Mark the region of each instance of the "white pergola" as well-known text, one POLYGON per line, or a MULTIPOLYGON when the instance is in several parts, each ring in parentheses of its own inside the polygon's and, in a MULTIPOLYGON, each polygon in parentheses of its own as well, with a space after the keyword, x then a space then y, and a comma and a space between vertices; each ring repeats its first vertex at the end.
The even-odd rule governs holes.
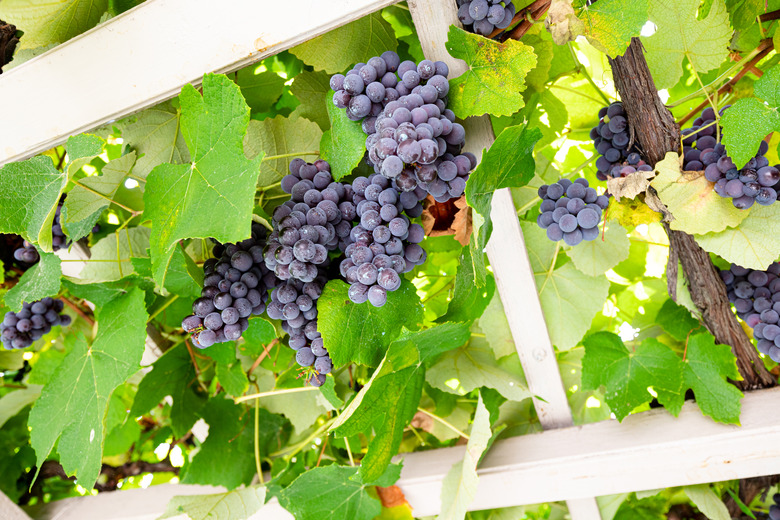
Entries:
MULTIPOLYGON (((686 404, 678 419, 659 409, 633 415, 622 422, 608 421, 574 427, 552 344, 549 337, 522 233, 508 188, 495 192, 492 204, 494 230, 487 252, 516 346, 541 424, 548 431, 495 442, 479 469, 479 488, 470 509, 475 510, 566 500, 573 520, 600 520, 595 496, 767 475, 780 472, 780 416, 774 412, 780 395, 780 388, 753 392, 742 400, 741 427, 719 424, 703 416, 694 404, 686 404)), ((0 164, 21 160, 63 143, 69 136, 87 131, 176 96, 185 83, 198 83, 206 72, 231 72, 392 4, 398 0, 302 0, 284 3, 277 0, 148 0, 141 5, 0 76, 0 110, 4 123, 0 128, 0 164), (102 72, 85 81, 77 72, 98 63, 102 72)), ((36 513, 39 519, 86 520, 96 519, 151 520, 162 514, 171 497, 225 491, 213 487, 169 484, 142 489, 107 493, 52 502, 36 513)), ((418 517, 439 513, 442 481, 452 465, 463 458, 465 446, 402 455, 405 465, 398 484, 418 517)), ((464 62, 451 58, 445 48, 449 26, 457 23, 455 0, 407 0, 426 57, 447 62, 454 78, 467 70, 464 62)), ((488 117, 467 120, 467 146, 478 155, 495 140, 488 117)), ((288 519, 293 517, 272 500, 252 519, 288 519)), ((0 495, 0 517, 12 520, 30 518, 6 498, 0 495)))

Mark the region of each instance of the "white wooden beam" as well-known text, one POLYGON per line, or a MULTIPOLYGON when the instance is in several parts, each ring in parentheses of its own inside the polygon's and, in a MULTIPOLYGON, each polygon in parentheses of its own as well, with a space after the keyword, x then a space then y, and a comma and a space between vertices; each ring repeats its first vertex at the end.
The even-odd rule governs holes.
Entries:
POLYGON ((15 503, 3 493, 0 491, 0 517, 4 520, 31 520, 29 516, 15 503))
MULTIPOLYGON (((492 212, 493 232, 487 247, 487 252, 510 328, 540 422, 546 430, 573 425, 573 420, 539 299, 531 266, 510 190, 506 188, 495 192, 492 199, 492 212)), ((465 62, 451 57, 445 47, 450 25, 458 25, 455 3, 450 0, 409 0, 409 5, 425 55, 430 59, 445 61, 449 66, 451 79, 463 74, 468 68, 465 62)), ((464 123, 467 133, 467 148, 481 159, 483 149, 489 149, 495 139, 489 116, 470 118, 464 123)), ((573 520, 600 520, 598 505, 593 497, 568 502, 569 511, 573 520)))
POLYGON ((69 136, 90 130, 176 96, 184 84, 198 84, 205 72, 230 72, 296 45, 398 1, 394 0, 220 0, 148 0, 139 6, 27 62, 0 75, 0 113, 4 122, 0 129, 0 165, 24 159, 64 142, 69 136))

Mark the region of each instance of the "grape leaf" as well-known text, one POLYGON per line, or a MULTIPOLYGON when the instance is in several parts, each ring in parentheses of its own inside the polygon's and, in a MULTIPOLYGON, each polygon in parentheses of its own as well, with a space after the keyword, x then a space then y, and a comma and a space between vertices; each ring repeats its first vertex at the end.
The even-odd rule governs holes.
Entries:
POLYGON ((147 413, 156 406, 167 396, 171 396, 173 400, 170 414, 171 426, 176 437, 181 437, 185 435, 200 416, 200 411, 206 402, 194 391, 197 386, 197 375, 186 345, 182 343, 168 351, 154 363, 152 370, 145 375, 138 387, 138 391, 130 414, 136 417, 147 413))
POLYGON ((447 309, 447 313, 436 321, 441 322, 461 322, 472 321, 480 317, 495 293, 495 282, 492 276, 486 277, 486 284, 482 287, 478 287, 473 283, 475 276, 469 246, 465 246, 460 255, 453 296, 447 309))
POLYGON ((682 488, 685 493, 702 513, 709 519, 714 520, 731 520, 732 517, 723 501, 718 494, 713 491, 709 484, 699 484, 701 485, 686 486, 682 488))
POLYGON ((720 232, 694 236, 697 242, 705 250, 719 255, 726 260, 748 268, 764 270, 780 255, 780 207, 774 204, 770 206, 758 206, 751 208, 749 214, 737 228, 728 228, 720 232))
POLYGON ((608 294, 609 282, 604 276, 595 277, 587 276, 576 269, 572 264, 568 263, 552 271, 535 274, 536 284, 548 329, 553 344, 560 349, 565 350, 576 346, 589 327, 592 320, 602 308, 608 294), (583 294, 589 295, 586 299, 581 298, 583 294))
POLYGON ((107 208, 135 164, 136 152, 132 152, 106 164, 102 169, 101 175, 86 177, 82 179, 73 181, 76 185, 68 194, 63 205, 61 216, 62 226, 71 240, 76 241, 89 234, 97 222, 103 210, 107 208))
POLYGON ((662 496, 652 496, 640 499, 639 500, 635 494, 631 494, 622 504, 615 515, 613 520, 661 520, 666 518, 669 508, 669 504, 668 499, 662 496))
POLYGON ((476 468, 483 454, 487 449, 491 436, 490 417, 480 394, 477 404, 473 423, 463 459, 452 466, 443 480, 441 494, 442 509, 436 520, 455 520, 464 518, 468 507, 473 501, 475 497, 479 480, 476 468))
POLYGON ((178 517, 184 514, 191 520, 247 520, 258 512, 264 505, 266 494, 266 487, 262 485, 247 487, 224 493, 204 495, 174 496, 168 504, 165 512, 158 520, 174 517, 178 517))
POLYGON ((145 179, 155 166, 164 163, 181 164, 190 162, 190 153, 181 130, 181 111, 176 100, 165 102, 147 109, 132 117, 121 121, 117 125, 121 131, 125 143, 137 151, 139 157, 132 172, 141 178, 145 179))
POLYGON ((675 339, 682 342, 686 341, 692 333, 703 332, 704 329, 698 320, 692 316, 690 311, 683 306, 676 303, 672 300, 668 298, 661 307, 655 319, 655 323, 659 325, 675 339))
POLYGON ((471 34, 455 26, 451 26, 448 34, 447 49, 453 58, 465 60, 470 69, 460 76, 450 80, 449 107, 461 118, 489 113, 495 116, 510 115, 523 107, 525 103, 522 93, 526 88, 525 82, 526 76, 537 64, 533 48, 511 38, 502 44, 475 34, 471 34))
POLYGON ((52 252, 52 238, 51 227, 60 196, 67 182, 67 176, 54 168, 51 158, 44 156, 37 156, 28 160, 8 164, 0 168, 0 233, 10 233, 17 234, 30 242, 37 243, 43 251, 52 252))
POLYGON ((737 168, 742 168, 749 160, 755 156, 763 139, 769 134, 780 129, 780 115, 776 109, 768 106, 755 98, 745 98, 739 100, 723 113, 720 121, 723 128, 723 143, 728 154, 732 159, 737 168))
POLYGON ((4 295, 4 302, 12 311, 17 312, 21 310, 23 302, 33 303, 46 297, 57 295, 60 289, 60 279, 62 274, 60 258, 52 253, 44 253, 39 250, 40 261, 24 273, 17 284, 4 295))
POLYGON ((154 278, 159 286, 163 286, 175 244, 182 238, 213 238, 223 243, 238 241, 249 237, 251 230, 251 220, 257 177, 262 156, 249 161, 244 154, 243 141, 249 121, 249 109, 240 93, 239 87, 222 75, 206 74, 203 81, 203 97, 190 85, 184 86, 180 96, 182 107, 182 131, 192 157, 192 165, 160 164, 149 174, 144 194, 145 214, 152 222, 150 246, 154 278))
POLYGON ((741 31, 746 29, 755 24, 757 16, 763 13, 765 9, 766 0, 726 0, 726 6, 731 20, 731 24, 735 31, 741 31))
POLYGON ((311 71, 305 71, 295 77, 293 83, 290 87, 290 92, 302 103, 291 113, 292 117, 299 116, 317 123, 323 131, 327 130, 330 126, 329 117, 327 110, 327 104, 332 104, 332 99, 330 94, 329 75, 323 72, 311 71))
MULTIPOLYGON (((312 161, 317 157, 311 153, 318 150, 322 133, 315 123, 297 118, 285 118, 280 115, 273 118, 267 118, 261 121, 254 120, 250 121, 244 141, 244 147, 247 157, 253 159, 262 153, 269 157, 280 155, 297 154, 302 158, 312 161)), ((265 186, 276 182, 289 173, 288 165, 293 157, 281 157, 283 158, 264 160, 261 164, 258 185, 265 186)))
MULTIPOLYGON (((185 251, 181 245, 176 245, 174 251, 166 280, 165 291, 162 292, 185 297, 196 298, 200 296, 204 277, 203 269, 197 265, 185 251)), ((135 268, 136 260, 149 261, 145 258, 141 259, 133 258, 133 265, 135 268)))
POLYGON ((589 336, 584 340, 585 352, 582 362, 582 387, 587 390, 598 390, 603 384, 606 388, 606 402, 619 421, 623 420, 633 409, 652 400, 653 395, 648 392, 648 387, 653 387, 660 403, 666 406, 679 399, 683 399, 681 360, 669 347, 652 338, 647 339, 633 351, 629 351, 617 335, 607 332, 599 332, 589 336))
POLYGON ((648 2, 644 1, 628 2, 621 0, 603 0, 590 4, 582 0, 577 0, 575 5, 582 8, 577 17, 584 23, 584 34, 593 46, 613 58, 622 55, 626 50, 632 37, 639 36, 641 30, 648 19, 648 2))
POLYGON ((236 356, 235 348, 235 342, 227 342, 214 345, 210 348, 203 350, 204 354, 212 358, 216 363, 216 375, 217 379, 229 396, 236 396, 242 395, 248 390, 249 384, 248 378, 236 356))
POLYGON ((104 139, 96 135, 86 134, 80 134, 78 135, 69 137, 66 147, 68 162, 66 169, 69 179, 73 179, 74 174, 93 159, 102 153, 105 147, 106 143, 104 139))
POLYGON ((41 396, 30 413, 31 443, 38 457, 38 468, 47 459, 56 442, 61 464, 68 475, 76 475, 79 484, 90 490, 99 476, 105 431, 103 423, 107 410, 109 397, 115 388, 138 370, 145 344, 147 315, 144 303, 144 291, 133 288, 97 308, 96 315, 98 326, 97 334, 92 345, 88 345, 83 337, 79 337, 53 377, 43 389, 41 396))
POLYGON ((355 304, 348 299, 348 285, 340 280, 331 280, 325 287, 322 295, 318 301, 318 329, 322 336, 335 366, 342 366, 352 362, 372 366, 378 365, 386 348, 399 334, 403 326, 412 329, 417 328, 423 317, 422 307, 413 285, 405 281, 399 290, 388 293, 387 303, 378 309, 369 303, 355 304))
MULTIPOLYGON (((295 432, 300 433, 312 426, 322 414, 334 409, 330 402, 319 392, 314 387, 308 386, 311 390, 306 392, 275 395, 263 397, 261 403, 264 408, 273 413, 285 416, 291 423, 295 432)), ((301 388, 305 385, 303 379, 288 379, 277 386, 278 380, 273 372, 258 367, 253 373, 256 379, 258 390, 262 392, 291 388, 301 388)))
POLYGON ((271 323, 264 318, 255 317, 249 320, 249 328, 242 335, 244 341, 239 344, 239 349, 243 354, 256 359, 264 350, 263 345, 268 346, 277 336, 276 331, 271 323))
POLYGON ((763 99, 770 105, 774 107, 780 106, 780 65, 777 65, 764 72, 763 76, 754 83, 754 93, 758 98, 763 99))
POLYGON ((345 110, 339 109, 330 101, 327 107, 331 128, 323 133, 320 145, 321 157, 330 163, 334 179, 338 181, 347 176, 353 171, 364 157, 366 136, 363 132, 361 123, 349 120, 345 110))
POLYGON ((269 110, 282 94, 284 90, 285 79, 273 71, 269 71, 255 72, 259 67, 257 64, 237 71, 236 76, 236 82, 240 87, 242 95, 253 112, 265 112, 269 110))
POLYGON ((331 74, 343 71, 352 65, 361 62, 366 63, 372 56, 378 56, 387 50, 396 51, 398 43, 394 31, 388 22, 384 20, 380 12, 376 12, 348 24, 328 32, 290 49, 291 53, 316 70, 324 71, 331 74))
POLYGON ((696 15, 700 4, 699 0, 649 0, 649 18, 657 27, 657 31, 651 36, 643 38, 649 68, 658 89, 672 88, 681 78, 683 71, 682 63, 686 56, 699 75, 719 67, 728 56, 728 46, 732 32, 723 0, 714 0, 706 18, 697 21, 696 15))
POLYGON ((713 183, 708 182, 702 172, 680 172, 679 155, 670 151, 663 160, 656 164, 657 175, 650 184, 658 193, 659 197, 675 218, 670 223, 670 228, 692 234, 703 234, 722 231, 728 227, 735 227, 747 217, 748 212, 735 208, 731 199, 722 197, 713 190, 713 183))
POLYGON ((136 272, 130 259, 137 257, 146 257, 149 246, 150 228, 139 226, 130 229, 126 228, 116 233, 112 233, 99 240, 91 249, 91 256, 90 260, 79 274, 79 278, 87 280, 91 283, 113 281, 123 278, 136 272))
POLYGON ((492 349, 497 359, 515 353, 516 349, 513 337, 511 333, 502 302, 499 294, 495 293, 493 297, 478 321, 479 328, 485 335, 485 339, 492 349))
MULTIPOLYGON (((468 179, 466 189, 466 201, 485 221, 480 226, 475 215, 471 247, 472 261, 476 267, 482 260, 482 255, 492 232, 492 223, 490 219, 493 192, 498 189, 509 187, 520 187, 528 183, 534 176, 535 166, 533 155, 533 148, 542 135, 538 129, 527 131, 525 127, 519 125, 504 129, 489 149, 483 155, 481 162, 468 179)), ((480 271, 475 269, 474 283, 479 286, 485 285, 485 276, 479 276, 480 271)))
POLYGON ((739 424, 742 393, 727 380, 736 380, 740 378, 736 363, 736 358, 728 345, 715 344, 713 336, 705 332, 691 336, 687 344, 686 358, 684 362, 683 383, 683 391, 679 398, 678 406, 681 407, 684 396, 684 390, 691 388, 696 396, 696 401, 703 414, 708 416, 716 421, 731 424, 739 424))
POLYGON ((34 403, 40 396, 42 388, 40 385, 31 384, 26 387, 6 394, 0 398, 0 429, 12 418, 28 406, 34 403))
POLYGON ((82 33, 98 24, 108 8, 108 0, 62 0, 54 2, 31 2, 27 0, 4 0, 0 6, 0 18, 16 26, 24 32, 24 36, 20 41, 20 49, 30 49, 64 42, 82 33))
POLYGON ((629 257, 630 242, 625 229, 616 222, 609 225, 606 229, 603 240, 601 236, 592 241, 587 241, 570 250, 566 253, 579 271, 590 276, 599 276, 629 257))
MULTIPOLYGON (((253 450, 255 441, 254 424, 254 411, 221 397, 216 397, 209 400, 202 412, 202 417, 209 425, 208 436, 190 462, 183 470, 181 482, 187 484, 216 485, 234 489, 242 485, 249 485, 256 473, 256 468, 253 450)), ((277 438, 285 422, 283 418, 260 408, 258 444, 261 457, 265 457, 273 443, 277 438)))

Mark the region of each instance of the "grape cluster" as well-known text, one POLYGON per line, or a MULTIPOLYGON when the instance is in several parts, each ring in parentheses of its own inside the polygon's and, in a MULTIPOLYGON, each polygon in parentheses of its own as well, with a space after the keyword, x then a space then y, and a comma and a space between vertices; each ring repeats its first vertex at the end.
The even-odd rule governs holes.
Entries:
POLYGON ((449 85, 447 78, 449 71, 446 63, 424 60, 417 64, 412 61, 401 61, 395 52, 389 51, 356 66, 345 75, 337 74, 330 79, 330 86, 335 91, 333 102, 339 108, 345 108, 349 119, 362 122, 362 128, 367 135, 366 146, 369 162, 376 173, 380 173, 391 181, 394 188, 401 192, 414 192, 421 202, 429 192, 437 201, 443 202, 463 195, 468 174, 476 165, 476 157, 469 153, 461 154, 465 139, 465 129, 456 120, 454 113, 447 108, 449 85))
MULTIPOLYGON (((730 197, 734 206, 739 209, 747 209, 755 203, 762 205, 769 205, 777 201, 780 178, 780 165, 769 166, 768 159, 764 156, 768 150, 768 144, 762 140, 756 156, 750 159, 742 169, 738 170, 732 160, 726 153, 724 145, 719 141, 720 133, 716 131, 717 124, 714 110, 710 107, 704 110, 699 118, 695 120, 692 127, 683 131, 684 171, 699 171, 703 169, 706 180, 715 183, 714 191, 723 197, 730 197)), ((729 107, 727 106, 720 110, 720 116, 729 107)))
POLYGON ((720 276, 726 287, 729 301, 733 303, 738 315, 753 329, 754 336, 758 341, 757 346, 759 351, 768 356, 776 362, 780 362, 780 263, 775 262, 764 271, 746 269, 733 263, 728 270, 720 270, 720 276))
POLYGON ((266 269, 263 256, 263 246, 265 242, 266 230, 258 224, 252 224, 252 237, 236 244, 217 245, 213 248, 215 257, 204 262, 204 286, 200 297, 193 304, 193 314, 183 319, 182 327, 193 335, 193 343, 196 347, 206 348, 216 343, 237 340, 248 327, 248 316, 263 314, 268 297, 267 287, 276 283, 273 274, 266 269))
POLYGON ((537 222, 542 229, 546 229, 548 238, 553 241, 563 240, 567 245, 574 246, 584 240, 589 241, 594 240, 599 234, 598 225, 602 217, 602 210, 607 208, 609 202, 607 195, 598 195, 594 188, 589 187, 587 179, 579 178, 573 181, 564 178, 550 185, 544 185, 539 188, 538 194, 542 201, 537 222))
POLYGON ((774 493, 773 498, 774 503, 769 507, 768 516, 770 520, 780 520, 780 493, 774 493))
POLYGON ((590 136, 600 157, 596 161, 598 179, 603 181, 610 177, 616 178, 625 176, 636 171, 649 171, 653 169, 643 161, 638 149, 633 143, 629 147, 630 139, 630 131, 626 114, 621 102, 616 102, 599 110, 599 124, 591 130, 590 136))
POLYGON ((40 258, 38 253, 36 249, 32 244, 25 240, 20 248, 16 249, 13 253, 14 259, 21 263, 28 264, 34 264, 38 262, 40 258))
POLYGON ((397 290, 401 284, 401 274, 412 270, 414 266, 423 264, 428 255, 419 244, 424 238, 424 229, 418 224, 412 224, 406 215, 401 214, 405 208, 403 200, 404 193, 399 194, 385 177, 375 173, 368 178, 358 177, 352 182, 357 204, 355 213, 360 222, 350 231, 350 243, 345 250, 346 258, 339 264, 340 273, 350 285, 348 294, 351 301, 359 304, 367 301, 378 308, 387 302, 387 292, 397 290))
POLYGON ((22 310, 16 313, 12 312, 6 313, 0 327, 0 338, 5 349, 20 349, 27 348, 50 331, 52 327, 57 325, 66 326, 71 323, 70 315, 62 314, 64 304, 62 300, 48 297, 33 303, 23 303, 22 310))
POLYGON ((457 0, 458 10, 458 18, 463 25, 466 31, 486 36, 490 35, 495 28, 504 29, 510 26, 516 13, 516 8, 511 0, 457 0))

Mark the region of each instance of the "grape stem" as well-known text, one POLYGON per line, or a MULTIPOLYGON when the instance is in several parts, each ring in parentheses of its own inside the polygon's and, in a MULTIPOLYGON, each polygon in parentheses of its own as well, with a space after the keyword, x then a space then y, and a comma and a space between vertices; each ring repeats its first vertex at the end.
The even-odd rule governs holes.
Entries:
POLYGON ((247 373, 248 376, 251 375, 254 370, 258 367, 265 357, 270 356, 270 349, 274 347, 279 341, 277 337, 267 345, 262 345, 264 350, 260 355, 255 361, 247 373))
POLYGON ((259 399, 264 397, 280 395, 294 393, 311 391, 319 389, 313 386, 305 386, 307 387, 302 387, 278 390, 271 391, 245 395, 234 399, 234 401, 236 404, 247 401, 253 399, 259 399))
POLYGON ((260 161, 262 162, 292 157, 300 157, 304 156, 315 155, 319 156, 320 152, 318 151, 310 151, 306 152, 296 152, 290 153, 271 156, 266 156, 260 161))
POLYGON ((92 328, 96 324, 93 318, 89 316, 80 308, 73 302, 66 297, 62 297, 62 301, 82 318, 89 323, 92 328))
POLYGON ((548 270, 545 274, 545 278, 544 282, 537 292, 541 293, 552 276, 556 264, 557 258, 561 248, 560 242, 556 242, 556 247, 550 266, 548 270))
POLYGON ((471 438, 466 434, 444 419, 422 408, 418 407, 417 410, 422 413, 430 417, 434 420, 440 423, 462 437, 468 440, 471 438))
POLYGON ((252 217, 253 222, 255 222, 262 225, 267 229, 270 231, 273 231, 273 228, 266 220, 259 216, 253 214, 252 217))
POLYGON ((175 295, 168 300, 149 317, 147 321, 147 324, 151 322, 155 318, 163 311, 172 304, 179 298, 179 295, 175 295))
POLYGON ((591 85, 598 93, 602 98, 607 105, 611 104, 611 101, 601 89, 595 82, 582 64, 579 60, 573 47, 570 41, 567 44, 572 56, 572 58, 576 65, 576 72, 582 74, 591 85))
POLYGON ((257 473, 259 480, 260 484, 264 484, 264 478, 262 470, 259 447, 259 412, 260 408, 259 404, 259 400, 255 400, 254 423, 254 454, 256 466, 257 473))
MULTIPOLYGON (((305 439, 293 446, 288 447, 285 449, 269 454, 270 457, 293 456, 298 453, 301 449, 309 444, 312 440, 320 435, 329 428, 336 419, 335 416, 325 422, 305 439)), ((349 454, 349 448, 347 448, 348 452, 349 454)))

